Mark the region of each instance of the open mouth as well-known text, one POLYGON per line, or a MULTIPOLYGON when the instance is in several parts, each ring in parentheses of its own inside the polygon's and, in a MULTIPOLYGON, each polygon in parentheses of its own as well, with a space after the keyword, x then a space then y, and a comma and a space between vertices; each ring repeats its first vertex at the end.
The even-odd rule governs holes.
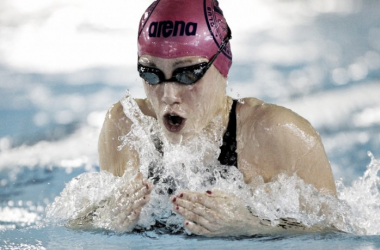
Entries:
POLYGON ((178 132, 184 127, 186 119, 182 117, 175 114, 166 114, 164 117, 164 124, 168 131, 173 132, 178 132))

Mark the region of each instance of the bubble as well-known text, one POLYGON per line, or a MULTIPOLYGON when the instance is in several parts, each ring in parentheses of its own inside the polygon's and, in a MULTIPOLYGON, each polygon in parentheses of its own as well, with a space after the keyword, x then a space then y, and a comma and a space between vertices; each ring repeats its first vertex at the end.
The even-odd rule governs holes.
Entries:
MULTIPOLYGON (((218 193, 228 195, 225 204, 227 210, 228 202, 232 201, 258 220, 257 228, 261 230, 264 227, 274 231, 286 228, 297 228, 303 230, 316 231, 330 229, 357 234, 380 234, 380 219, 376 216, 379 212, 380 197, 379 186, 380 180, 377 174, 380 168, 380 162, 370 153, 371 162, 363 176, 350 187, 344 186, 342 181, 337 182, 339 199, 332 195, 321 192, 312 185, 306 183, 296 175, 281 174, 268 183, 258 176, 248 185, 244 181, 243 175, 237 167, 221 165, 217 159, 221 142, 217 133, 211 136, 205 131, 179 145, 170 144, 165 138, 156 120, 143 115, 134 100, 128 95, 121 101, 125 114, 133 123, 131 131, 120 138, 121 147, 129 146, 139 153, 140 166, 139 172, 153 184, 153 190, 150 194, 150 200, 142 209, 135 228, 153 230, 158 223, 172 232, 185 232, 183 224, 184 218, 173 211, 170 196, 188 190, 205 194, 208 190, 214 194, 218 193)), ((56 200, 47 206, 46 213, 48 219, 68 221, 67 225, 75 227, 95 227, 120 233, 132 231, 134 225, 127 224, 124 212, 130 203, 124 192, 136 175, 134 168, 128 168, 122 177, 115 176, 108 172, 84 173, 70 181, 56 200)))
POLYGON ((368 72, 368 69, 364 62, 357 62, 352 64, 351 64, 348 69, 348 72, 351 77, 354 81, 358 81, 363 79, 367 76, 368 72))
POLYGON ((47 113, 45 112, 38 112, 35 116, 34 114, 33 121, 36 126, 44 126, 48 124, 49 122, 49 117, 47 113))
POLYGON ((0 138, 0 152, 3 151, 9 150, 12 146, 12 142, 11 138, 7 137, 2 137, 4 138, 0 138))
POLYGON ((72 112, 68 110, 64 110, 62 111, 58 111, 55 115, 55 121, 60 124, 69 124, 73 122, 74 120, 74 116, 72 112))
POLYGON ((347 70, 343 68, 337 68, 332 71, 332 79, 336 85, 343 85, 347 84, 350 79, 349 80, 349 76, 347 70))
POLYGON ((7 179, 1 179, 0 182, 0 186, 4 186, 3 187, 7 185, 8 183, 7 179))
POLYGON ((372 70, 376 70, 376 69, 380 68, 380 55, 375 51, 367 51, 365 55, 364 60, 368 68, 372 70))

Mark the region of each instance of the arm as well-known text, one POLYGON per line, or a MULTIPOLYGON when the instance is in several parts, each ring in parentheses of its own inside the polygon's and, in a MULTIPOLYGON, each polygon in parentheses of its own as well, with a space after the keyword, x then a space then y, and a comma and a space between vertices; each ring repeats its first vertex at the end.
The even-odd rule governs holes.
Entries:
MULTIPOLYGON (((243 174, 246 183, 250 185, 255 176, 261 175, 267 183, 281 173, 285 173, 291 175, 295 173, 307 183, 312 184, 321 191, 336 195, 335 185, 329 163, 319 136, 312 126, 304 119, 289 110, 277 106, 256 102, 256 105, 246 107, 240 105, 238 125, 238 145, 239 169, 243 174)), ((317 228, 308 228, 294 220, 288 218, 279 220, 279 225, 275 228, 270 227, 270 221, 254 216, 244 202, 238 197, 216 190, 205 193, 186 191, 172 197, 173 211, 183 216, 185 227, 193 233, 208 236, 224 236, 251 235, 259 233, 273 232, 279 230, 290 229, 298 231, 309 230, 307 231, 318 230, 317 228)))
MULTIPOLYGON (((130 232, 134 229, 138 221, 142 207, 149 202, 152 189, 151 184, 144 179, 141 173, 129 178, 125 176, 120 178, 127 179, 120 182, 119 176, 113 179, 115 186, 108 193, 95 198, 91 197, 83 199, 88 194, 86 189, 92 187, 86 187, 89 183, 94 182, 89 186, 98 184, 99 178, 91 179, 91 175, 84 174, 74 179, 74 184, 70 183, 71 187, 78 185, 76 189, 80 189, 83 193, 70 199, 76 201, 69 204, 61 202, 57 204, 64 207, 69 206, 73 212, 68 219, 67 226, 71 228, 82 229, 104 228, 108 230, 112 230, 118 233, 130 232)), ((57 213, 60 209, 56 209, 50 213, 57 213)), ((69 190, 68 194, 71 195, 69 190)))
MULTIPOLYGON (((254 173, 258 173, 263 176, 264 181, 268 182, 281 173, 292 175, 295 173, 307 183, 312 184, 322 192, 336 195, 336 190, 332 171, 321 140, 318 134, 308 121, 289 110, 275 105, 267 104, 262 104, 250 110, 251 116, 247 117, 240 128, 241 142, 239 149, 239 168, 245 177, 254 175, 254 173), (243 159, 242 163, 240 169, 240 160, 243 159)), ((244 178, 248 184, 250 178, 244 178)), ((243 113, 248 110, 242 110, 243 113)))
POLYGON ((121 143, 118 138, 121 136, 128 134, 131 128, 132 122, 124 115, 123 108, 120 102, 118 102, 110 108, 106 115, 104 123, 99 136, 98 147, 99 158, 100 168, 107 171, 112 173, 116 176, 122 176, 127 168, 133 168, 135 173, 138 171, 139 161, 138 153, 133 149, 127 146, 123 147, 119 152, 118 147, 121 143))
POLYGON ((115 230, 117 232, 125 232, 132 231, 138 221, 141 210, 150 200, 150 194, 153 188, 151 183, 138 172, 139 162, 138 153, 134 150, 127 146, 123 147, 121 151, 117 149, 121 143, 118 138, 127 134, 131 130, 132 123, 124 114, 122 104, 119 102, 111 107, 106 116, 99 138, 98 146, 99 160, 101 169, 109 172, 124 179, 122 185, 108 195, 109 196, 99 204, 95 204, 89 207, 75 218, 69 221, 68 225, 72 227, 104 226, 104 220, 108 220, 107 229, 115 230))

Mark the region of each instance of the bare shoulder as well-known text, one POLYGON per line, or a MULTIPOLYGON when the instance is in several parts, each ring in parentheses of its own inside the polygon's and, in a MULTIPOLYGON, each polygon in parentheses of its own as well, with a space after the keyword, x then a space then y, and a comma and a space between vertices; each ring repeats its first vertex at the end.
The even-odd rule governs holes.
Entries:
POLYGON ((127 132, 129 129, 129 120, 124 113, 123 108, 123 107, 120 102, 116 102, 118 103, 113 104, 107 113, 104 121, 103 128, 102 132, 110 132, 114 131, 115 128, 121 132, 122 131, 127 132), (110 130, 104 130, 108 128, 110 130), (126 122, 121 122, 124 121, 126 122))
MULTIPOLYGON (((130 131, 133 123, 125 114, 121 102, 116 102, 107 112, 99 137, 98 145, 99 161, 101 169, 108 171, 118 176, 122 175, 127 167, 132 167, 137 169, 139 162, 138 153, 127 146, 125 146, 121 149, 118 147, 121 145, 120 136, 127 135, 130 131)), ((149 111, 145 99, 137 99, 135 100, 144 114, 149 116, 149 111)))
POLYGON ((294 112, 286 108, 272 104, 266 103, 254 98, 247 98, 237 107, 238 125, 238 139, 239 169, 241 162, 242 168, 242 172, 246 174, 248 179, 255 173, 262 175, 267 182, 281 173, 285 173, 291 175, 295 173, 307 183, 313 184, 320 189, 325 189, 334 193, 335 189, 331 168, 322 143, 320 136, 311 124, 305 119, 294 112))
POLYGON ((237 111, 238 113, 240 122, 242 126, 242 133, 245 129, 250 131, 251 128, 255 128, 257 130, 263 130, 267 131, 276 132, 276 130, 281 130, 283 129, 295 132, 298 130, 302 130, 304 135, 319 136, 316 131, 308 121, 291 110, 284 107, 273 104, 267 103, 255 98, 246 98, 238 107, 237 111))
MULTIPOLYGON (((111 107, 108 111, 105 118, 102 132, 110 133, 111 132, 118 132, 118 134, 124 134, 129 132, 132 124, 131 120, 125 115, 123 107, 121 103, 119 102, 118 102, 111 106, 111 107)), ((135 99, 135 100, 143 114, 146 115, 152 115, 152 111, 148 107, 146 99, 135 99)))

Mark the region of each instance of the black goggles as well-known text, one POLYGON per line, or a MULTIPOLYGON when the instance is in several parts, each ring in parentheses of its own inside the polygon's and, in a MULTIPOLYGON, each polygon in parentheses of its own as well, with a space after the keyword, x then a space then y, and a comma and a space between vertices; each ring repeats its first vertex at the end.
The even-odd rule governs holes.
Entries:
POLYGON ((160 70, 156 68, 147 67, 142 65, 138 62, 138 71, 141 78, 142 78, 151 85, 156 85, 165 82, 177 82, 186 85, 190 85, 194 84, 204 76, 207 71, 211 66, 217 57, 222 51, 224 49, 228 42, 232 37, 230 28, 227 25, 227 34, 220 46, 216 54, 212 57, 210 61, 206 63, 206 62, 186 67, 179 68, 175 69, 170 79, 165 79, 164 73, 160 70))

